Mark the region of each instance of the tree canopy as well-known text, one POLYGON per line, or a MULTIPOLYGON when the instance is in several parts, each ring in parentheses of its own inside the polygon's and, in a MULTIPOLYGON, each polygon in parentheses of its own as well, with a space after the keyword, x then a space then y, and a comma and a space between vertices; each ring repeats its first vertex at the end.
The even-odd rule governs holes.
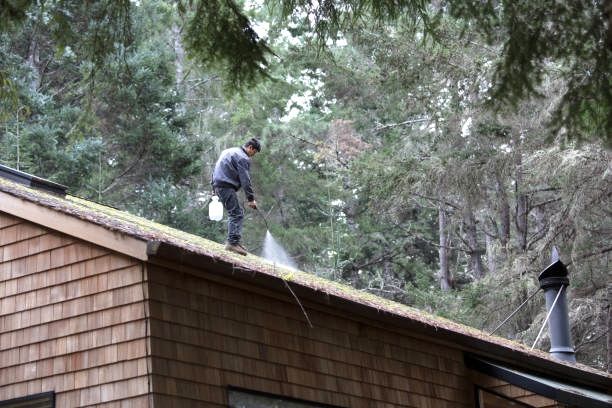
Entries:
MULTIPOLYGON (((365 25, 371 27, 390 21, 400 21, 412 24, 415 30, 440 40, 437 23, 444 13, 460 19, 467 29, 483 33, 489 44, 499 48, 491 89, 491 104, 507 103, 516 106, 519 101, 543 95, 543 82, 555 81, 562 90, 550 122, 555 133, 564 133, 575 139, 602 138, 609 143, 612 126, 612 30, 610 26, 611 2, 604 0, 589 1, 583 0, 568 3, 552 1, 480 1, 448 0, 444 1, 404 0, 399 1, 359 0, 268 0, 267 4, 280 10, 278 25, 285 24, 289 18, 297 18, 310 25, 316 42, 322 46, 346 30, 365 25)), ((258 35, 244 9, 244 3, 233 0, 174 0, 174 4, 186 20, 182 36, 188 52, 197 61, 207 67, 215 67, 227 78, 233 89, 241 89, 269 76, 272 64, 282 63, 266 40, 258 35)), ((119 51, 130 44, 134 2, 103 0, 86 2, 63 0, 49 2, 29 0, 3 0, 0 4, 0 32, 6 32, 18 24, 43 18, 59 49, 69 46, 87 54, 92 62, 99 65, 110 52, 119 51)))

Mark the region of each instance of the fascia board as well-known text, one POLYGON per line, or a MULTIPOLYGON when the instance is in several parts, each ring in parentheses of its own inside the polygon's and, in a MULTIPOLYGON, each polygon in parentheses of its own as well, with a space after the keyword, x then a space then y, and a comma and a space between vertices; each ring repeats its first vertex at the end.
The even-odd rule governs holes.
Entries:
POLYGON ((125 234, 121 232, 111 230, 87 221, 53 209, 0 191, 0 211, 62 233, 126 255, 144 261, 148 260, 147 251, 147 242, 125 234))

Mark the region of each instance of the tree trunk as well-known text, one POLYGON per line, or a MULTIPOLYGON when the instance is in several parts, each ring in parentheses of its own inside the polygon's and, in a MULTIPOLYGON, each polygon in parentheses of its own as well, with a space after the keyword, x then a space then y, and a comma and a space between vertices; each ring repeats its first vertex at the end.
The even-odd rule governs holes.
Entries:
POLYGON ((41 77, 40 66, 39 47, 37 39, 37 30, 34 30, 32 37, 30 41, 28 49, 27 64, 30 68, 32 73, 31 79, 29 84, 29 88, 31 92, 35 92, 40 86, 40 79, 41 77))
POLYGON ((537 229, 535 233, 532 236, 530 240, 527 244, 528 248, 532 248, 534 243, 542 239, 546 236, 548 229, 547 215, 544 210, 540 207, 536 207, 531 211, 535 218, 535 225, 537 229))
POLYGON ((449 254, 448 244, 447 225, 448 220, 446 211, 441 204, 439 207, 439 269, 438 277, 440 282, 440 287, 442 291, 450 291, 452 284, 448 262, 449 254))
POLYGON ((184 90, 186 92, 190 92, 188 88, 183 86, 184 74, 185 55, 185 51, 182 43, 181 32, 180 27, 173 25, 171 30, 172 34, 173 46, 176 56, 175 63, 175 78, 176 88, 180 90, 184 90))
POLYGON ((472 203, 467 202, 464 208, 463 215, 465 227, 465 236, 468 246, 468 251, 470 258, 470 267, 475 277, 479 279, 483 277, 485 273, 481 257, 483 250, 479 247, 478 243, 476 227, 476 222, 471 204, 472 203))
POLYGON ((520 251, 524 252, 527 247, 528 217, 529 208, 528 207, 528 196, 521 191, 523 189, 522 182, 522 178, 520 166, 520 160, 517 166, 517 171, 515 187, 516 197, 516 205, 515 224, 517 232, 517 246, 520 251))
POLYGON ((505 253, 507 249, 507 246, 510 240, 510 207, 507 193, 502 179, 500 174, 496 174, 496 191, 499 201, 498 200, 499 234, 500 243, 505 253))
POLYGON ((497 269, 495 247, 495 242, 494 238, 487 234, 485 235, 486 243, 486 253, 488 272, 494 274, 496 273, 497 269))

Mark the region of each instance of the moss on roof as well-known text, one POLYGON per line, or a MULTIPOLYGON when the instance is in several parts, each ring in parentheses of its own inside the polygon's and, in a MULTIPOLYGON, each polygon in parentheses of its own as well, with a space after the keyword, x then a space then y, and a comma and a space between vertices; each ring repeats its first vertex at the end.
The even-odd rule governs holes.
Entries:
POLYGON ((0 190, 12 195, 101 226, 110 230, 123 233, 144 241, 160 241, 191 252, 209 257, 213 260, 224 261, 232 264, 237 268, 278 278, 290 283, 308 288, 326 295, 334 296, 372 308, 381 313, 387 313, 417 322, 434 329, 443 328, 452 332, 501 346, 511 351, 515 351, 600 375, 612 377, 608 374, 580 364, 574 365, 552 359, 549 354, 539 350, 531 350, 522 344, 496 336, 492 336, 483 331, 442 318, 408 306, 308 273, 273 264, 263 258, 250 254, 242 256, 225 250, 223 245, 198 236, 181 231, 114 208, 70 195, 62 197, 40 191, 0 178, 0 190))

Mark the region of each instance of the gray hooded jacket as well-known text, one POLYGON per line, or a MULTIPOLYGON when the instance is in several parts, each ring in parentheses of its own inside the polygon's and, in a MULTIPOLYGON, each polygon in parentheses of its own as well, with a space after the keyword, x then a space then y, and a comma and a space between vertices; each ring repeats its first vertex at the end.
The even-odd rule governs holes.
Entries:
POLYGON ((254 201, 254 194, 251 183, 250 174, 250 166, 251 160, 243 147, 235 147, 224 150, 217 161, 213 172, 212 181, 213 187, 230 188, 234 188, 237 192, 241 187, 244 189, 247 201, 254 201))

